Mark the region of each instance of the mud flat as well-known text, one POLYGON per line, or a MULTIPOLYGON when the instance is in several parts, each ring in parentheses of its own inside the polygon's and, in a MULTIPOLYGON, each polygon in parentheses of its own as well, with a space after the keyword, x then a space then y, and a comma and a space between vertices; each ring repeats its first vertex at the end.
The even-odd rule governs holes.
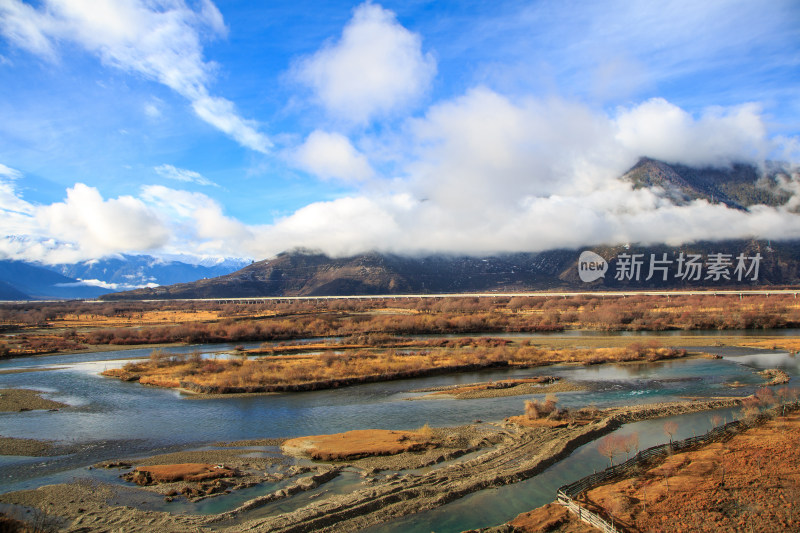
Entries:
POLYGON ((25 439, 9 437, 4 437, 0 436, 0 455, 28 456, 31 457, 48 456, 53 448, 52 444, 46 441, 31 439, 25 439))
MULTIPOLYGON (((399 517, 440 506, 470 493, 523 480, 537 474, 581 445, 611 431, 624 422, 736 405, 737 399, 676 402, 599 411, 597 419, 586 424, 555 428, 541 427, 528 429, 509 422, 448 429, 431 429, 431 439, 443 441, 444 446, 424 452, 405 452, 392 456, 367 458, 330 464, 293 465, 284 469, 286 484, 273 492, 253 499, 231 511, 214 515, 188 515, 138 509, 129 506, 108 504, 117 488, 111 485, 81 481, 0 495, 0 501, 45 509, 50 514, 63 518, 66 532, 105 530, 192 532, 208 530, 229 532, 292 531, 354 531, 399 517), (361 470, 364 478, 360 488, 344 494, 322 495, 300 509, 264 517, 254 517, 250 512, 278 499, 291 500, 292 495, 321 486, 337 476, 345 468, 361 470), (460 460, 448 462, 424 472, 408 471, 390 475, 376 475, 388 467, 413 466, 419 459, 404 461, 402 457, 417 458, 425 454, 465 453, 475 452, 460 460)), ((226 453, 216 457, 224 467, 245 469, 255 485, 270 478, 264 470, 270 461, 256 463, 257 459, 239 456, 244 450, 227 449, 179 453, 140 460, 141 464, 199 462, 215 464, 207 453, 226 453)), ((182 490, 177 484, 165 483, 143 488, 132 486, 129 490, 155 490, 164 495, 182 490)), ((243 479, 235 478, 231 482, 242 483, 243 479)))
POLYGON ((56 410, 69 406, 66 404, 41 397, 44 392, 26 389, 0 389, 0 411, 5 412, 16 412, 32 410, 56 410))
POLYGON ((427 392, 431 393, 419 397, 409 398, 409 400, 458 399, 469 399, 492 398, 574 391, 585 390, 585 386, 566 381, 562 381, 558 378, 549 376, 538 376, 533 378, 526 378, 510 379, 464 385, 419 389, 410 392, 427 392))

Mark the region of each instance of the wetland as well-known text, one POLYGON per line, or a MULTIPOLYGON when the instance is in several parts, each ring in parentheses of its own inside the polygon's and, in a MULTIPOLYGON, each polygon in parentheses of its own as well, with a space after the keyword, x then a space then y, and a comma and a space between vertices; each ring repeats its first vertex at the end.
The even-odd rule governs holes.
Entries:
MULTIPOLYGON (((790 381, 772 387, 794 387, 800 367, 795 354, 798 332, 791 329, 608 329, 588 320, 587 307, 600 316, 603 302, 587 301, 480 302, 440 301, 441 310, 382 307, 364 310, 329 301, 320 309, 297 311, 295 338, 242 340, 226 343, 134 345, 85 344, 98 330, 83 322, 19 323, 3 341, 21 351, 0 362, 0 387, 15 397, 44 402, 0 413, 0 486, 3 511, 25 517, 26 511, 42 508, 59 528, 72 532, 124 527, 126 531, 299 531, 303 530, 456 531, 498 525, 555 498, 555 488, 607 463, 597 450, 597 439, 606 434, 637 432, 642 446, 664 441, 663 420, 676 420, 680 433, 708 431, 713 416, 740 417, 742 401, 770 381, 758 372, 780 369, 790 381), (149 365, 166 370, 187 364, 244 369, 250 365, 275 365, 258 377, 259 390, 240 384, 199 390, 177 383, 128 380, 102 376, 149 365), (365 449, 356 454, 299 454, 281 446, 289 439, 318 436, 338 439, 349 432, 365 449), (124 478, 158 465, 225 470, 225 477, 138 484, 124 478), (518 424, 513 417, 525 416, 525 400, 542 402, 554 396, 565 417, 553 424, 518 424), (383 319, 433 315, 425 320, 443 330, 364 331, 383 319), (40 335, 42 344, 57 334, 85 347, 43 355, 25 355, 22 347, 40 335), (321 376, 295 375, 294 389, 276 390, 274 383, 285 383, 298 361, 321 376), (394 433, 395 445, 369 451, 377 430, 394 433), (357 373, 389 356, 401 376, 386 370, 357 373), (471 324, 467 332, 453 331, 453 324, 471 324), (313 315, 327 326, 307 320, 313 315)), ((725 302, 709 299, 693 318, 686 313, 696 302, 654 298, 627 307, 634 311, 650 307, 650 319, 673 316, 685 321, 708 315, 711 304, 736 314, 736 298, 725 302)), ((236 320, 206 311, 193 327, 210 330, 217 324, 248 331, 250 321, 292 321, 290 311, 240 308, 236 320)), ((793 327, 796 307, 792 297, 745 301, 748 320, 793 327)), ((147 309, 130 318, 132 339, 149 327, 147 309)))

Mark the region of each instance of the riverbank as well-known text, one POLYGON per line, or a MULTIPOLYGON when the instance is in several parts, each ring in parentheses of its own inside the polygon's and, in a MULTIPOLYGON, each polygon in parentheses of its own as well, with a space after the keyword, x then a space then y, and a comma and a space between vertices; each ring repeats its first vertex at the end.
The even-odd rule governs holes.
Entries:
MULTIPOLYGON (((248 455, 249 449, 204 450, 180 452, 161 457, 142 459, 127 467, 148 464, 214 463, 251 473, 250 481, 260 480, 256 485, 275 481, 264 474, 266 470, 292 475, 282 478, 285 483, 274 492, 241 505, 236 509, 214 515, 175 514, 112 504, 121 487, 106 483, 81 481, 0 495, 1 502, 42 508, 67 520, 66 531, 117 529, 134 532, 160 530, 173 532, 194 531, 203 528, 230 533, 245 531, 353 531, 399 517, 437 507, 470 493, 519 481, 531 477, 584 443, 610 432, 624 421, 644 419, 735 405, 738 399, 667 403, 599 411, 597 419, 587 424, 556 428, 539 427, 530 429, 514 424, 479 424, 462 428, 431 428, 432 436, 450 447, 446 456, 441 448, 422 453, 440 453, 444 462, 425 471, 402 469, 403 457, 417 458, 422 454, 405 452, 390 456, 376 456, 355 460, 296 467, 273 461, 260 462, 248 455), (299 509, 267 516, 250 516, 253 511, 278 500, 290 502, 294 495, 324 488, 326 483, 350 469, 361 473, 363 480, 358 488, 346 493, 321 494, 299 509), (451 459, 469 453, 462 461, 451 459), (390 475, 378 474, 385 470, 396 472, 390 475)), ((173 491, 179 495, 188 485, 159 484, 149 488, 127 487, 123 491, 154 490, 166 497, 173 491)), ((219 496, 245 480, 234 478, 219 496)), ((405 462, 414 469, 419 460, 405 462)), ((124 501, 137 501, 134 494, 124 501)))

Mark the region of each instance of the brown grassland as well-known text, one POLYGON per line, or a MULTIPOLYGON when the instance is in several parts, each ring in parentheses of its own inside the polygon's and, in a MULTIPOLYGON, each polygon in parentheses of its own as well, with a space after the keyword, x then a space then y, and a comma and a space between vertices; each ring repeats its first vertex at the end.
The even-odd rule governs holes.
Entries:
POLYGON ((599 294, 588 296, 556 297, 456 297, 385 299, 261 301, 256 303, 225 303, 197 301, 151 302, 105 302, 9 303, 0 305, 0 357, 76 351, 116 346, 227 342, 280 341, 304 338, 338 336, 402 335, 537 332, 555 332, 574 328, 608 331, 722 329, 797 327, 800 323, 800 302, 791 295, 718 295, 626 296, 599 294))
POLYGON ((586 349, 546 349, 532 346, 526 341, 515 343, 500 339, 480 338, 463 347, 438 347, 406 351, 386 350, 363 350, 341 353, 319 353, 249 358, 245 355, 230 359, 205 359, 199 354, 170 354, 156 349, 148 360, 128 363, 123 368, 105 370, 103 375, 148 385, 184 389, 200 393, 234 393, 312 390, 337 387, 359 383, 405 378, 457 371, 509 366, 522 368, 561 363, 599 364, 608 362, 653 361, 686 356, 687 351, 635 343, 625 347, 586 349))
POLYGON ((710 444, 700 449, 672 455, 662 463, 647 470, 635 478, 620 481, 588 491, 585 501, 590 508, 613 513, 615 521, 627 529, 641 531, 708 531, 723 532, 744 531, 765 532, 799 530, 800 526, 800 449, 800 413, 777 418, 760 427, 752 428, 728 441, 710 444))

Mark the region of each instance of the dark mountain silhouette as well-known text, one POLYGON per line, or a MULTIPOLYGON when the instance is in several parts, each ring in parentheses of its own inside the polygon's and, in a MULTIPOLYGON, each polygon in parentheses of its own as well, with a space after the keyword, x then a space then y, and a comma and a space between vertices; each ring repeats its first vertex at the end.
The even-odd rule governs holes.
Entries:
POLYGON ((605 277, 589 283, 581 281, 578 272, 578 261, 581 250, 559 250, 536 253, 518 253, 480 258, 441 255, 418 258, 373 253, 341 258, 333 258, 303 251, 282 254, 271 260, 258 262, 229 275, 194 282, 106 295, 104 299, 214 298, 241 297, 354 295, 495 292, 562 289, 567 290, 703 288, 745 288, 800 284, 800 241, 769 243, 765 241, 726 241, 700 243, 678 247, 657 246, 649 247, 625 246, 592 248, 596 253, 608 261, 608 270, 605 277), (677 266, 681 257, 687 262, 692 259, 699 268, 680 278, 677 266), (639 266, 619 274, 620 262, 626 259, 639 266), (715 257, 720 260, 716 275, 711 267, 715 257), (744 268, 736 272, 739 256, 744 268), (651 261, 655 267, 651 276, 651 261))
POLYGON ((787 173, 781 165, 768 163, 763 170, 749 164, 738 163, 726 168, 708 167, 699 168, 667 163, 647 158, 643 158, 622 177, 632 182, 636 188, 649 188, 658 187, 664 190, 663 194, 676 204, 681 205, 697 199, 703 199, 713 203, 723 203, 732 208, 741 209, 758 204, 773 206, 782 205, 789 199, 789 194, 778 187, 776 177, 787 173))

